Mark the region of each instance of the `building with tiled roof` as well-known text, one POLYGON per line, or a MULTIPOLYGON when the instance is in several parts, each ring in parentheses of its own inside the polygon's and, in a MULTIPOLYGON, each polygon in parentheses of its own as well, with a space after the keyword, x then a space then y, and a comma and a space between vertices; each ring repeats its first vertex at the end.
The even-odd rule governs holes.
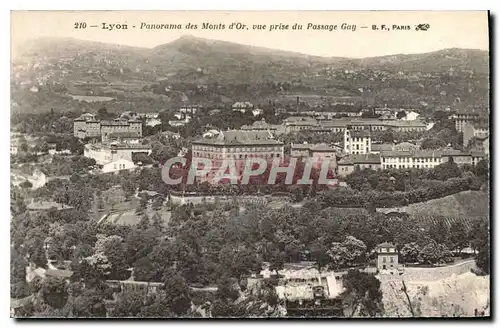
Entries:
POLYGON ((371 153, 371 134, 370 130, 355 130, 353 125, 348 125, 345 130, 344 135, 344 152, 347 154, 366 154, 371 153))
POLYGON ((200 139, 192 142, 192 157, 193 161, 202 161, 206 159, 210 160, 212 164, 212 171, 207 175, 206 179, 210 179, 222 165, 224 160, 238 160, 243 161, 250 158, 262 158, 269 161, 278 158, 282 159, 284 156, 284 146, 282 142, 275 140, 273 135, 268 131, 255 131, 230 130, 226 131, 221 131, 217 137, 212 139, 200 139))
POLYGON ((382 151, 388 151, 393 150, 394 145, 392 144, 387 143, 377 144, 373 144, 372 142, 371 147, 371 153, 378 154, 382 151))
POLYGON ((377 267, 378 271, 382 273, 386 270, 396 270, 399 266, 398 257, 398 253, 395 245, 391 243, 385 242, 376 246, 377 258, 377 267))
POLYGON ((337 171, 339 176, 346 176, 352 173, 357 169, 363 170, 364 169, 368 169, 377 170, 381 168, 380 156, 377 154, 367 153, 369 154, 350 154, 337 161, 337 171))
POLYGON ((482 153, 477 153, 465 152, 453 149, 442 149, 440 150, 427 150, 405 151, 382 151, 380 154, 382 169, 408 169, 412 168, 423 169, 430 169, 447 162, 451 159, 458 165, 475 165, 482 159, 486 157, 486 154, 482 153))
POLYGON ((85 113, 78 118, 74 120, 74 136, 81 139, 102 137, 106 138, 109 133, 124 132, 132 133, 138 138, 142 137, 142 121, 134 119, 126 119, 118 118, 114 120, 97 120, 94 114, 85 113))
POLYGON ((139 153, 143 153, 149 155, 151 152, 151 145, 144 145, 137 143, 113 142, 109 143, 92 143, 84 145, 84 156, 89 158, 93 158, 97 164, 102 165, 114 162, 120 159, 125 159, 129 161, 133 161, 133 154, 139 153))

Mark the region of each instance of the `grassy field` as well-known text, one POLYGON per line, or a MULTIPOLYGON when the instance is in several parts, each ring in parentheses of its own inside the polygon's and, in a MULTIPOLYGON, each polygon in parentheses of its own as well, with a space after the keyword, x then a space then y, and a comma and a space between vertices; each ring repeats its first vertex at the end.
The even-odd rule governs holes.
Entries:
POLYGON ((113 97, 95 96, 86 96, 74 95, 70 95, 73 99, 81 101, 92 102, 106 101, 110 101, 114 99, 113 97))
POLYGON ((386 213, 393 212, 405 212, 411 215, 426 216, 464 217, 468 218, 489 217, 489 196, 487 193, 480 191, 465 191, 441 198, 419 203, 412 204, 404 207, 382 209, 380 210, 386 213))

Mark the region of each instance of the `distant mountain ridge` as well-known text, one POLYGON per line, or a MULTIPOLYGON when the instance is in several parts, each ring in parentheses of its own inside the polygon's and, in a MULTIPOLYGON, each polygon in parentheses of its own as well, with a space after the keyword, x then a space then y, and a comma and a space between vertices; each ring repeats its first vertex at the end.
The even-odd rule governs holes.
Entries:
POLYGON ((421 54, 402 54, 358 59, 337 57, 322 57, 293 52, 188 36, 183 36, 174 41, 151 48, 143 48, 66 38, 62 39, 46 38, 25 44, 13 50, 11 82, 13 99, 20 111, 43 111, 51 108, 78 107, 70 102, 71 95, 101 96, 117 98, 114 107, 132 106, 141 100, 146 107, 155 104, 156 108, 174 107, 186 102, 192 102, 216 105, 233 101, 249 101, 266 104, 270 99, 279 99, 283 103, 295 103, 297 96, 309 97, 308 105, 325 104, 336 99, 402 106, 418 106, 423 103, 435 106, 448 106, 458 99, 468 105, 487 106, 489 87, 489 52, 472 49, 447 49, 421 54), (40 87, 40 94, 28 91, 34 86, 40 87))
MULTIPOLYGON (((448 68, 454 66, 472 70, 482 73, 488 73, 489 67, 489 55, 487 51, 475 49, 450 48, 432 52, 419 54, 399 54, 362 58, 328 57, 315 56, 294 52, 240 44, 231 42, 194 37, 187 35, 165 44, 159 45, 153 48, 144 48, 67 38, 43 38, 23 45, 15 52, 19 54, 13 62, 39 55, 53 56, 59 54, 71 55, 77 52, 81 54, 96 52, 107 52, 120 56, 137 56, 145 60, 152 60, 159 63, 163 60, 167 62, 183 58, 167 58, 177 56, 181 54, 187 57, 202 56, 248 57, 248 59, 257 61, 268 60, 285 60, 292 61, 297 64, 327 64, 338 65, 352 68, 389 69, 399 66, 403 69, 431 71, 441 71, 444 67, 448 68)), ((203 67, 203 58, 198 58, 199 64, 203 67)))

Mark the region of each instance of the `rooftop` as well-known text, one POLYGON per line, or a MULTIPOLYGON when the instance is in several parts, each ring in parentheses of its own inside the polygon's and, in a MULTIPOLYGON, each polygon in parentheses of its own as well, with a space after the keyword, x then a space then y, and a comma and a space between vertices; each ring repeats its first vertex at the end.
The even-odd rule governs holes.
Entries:
POLYGON ((388 242, 383 242, 385 243, 382 243, 378 245, 377 246, 377 247, 381 247, 390 248, 390 247, 394 248, 397 247, 393 244, 388 242))
POLYGON ((386 143, 380 144, 373 144, 372 142, 371 147, 372 151, 389 151, 393 149, 393 145, 391 144, 386 143))
POLYGON ((363 130, 359 131, 353 130, 355 131, 350 131, 351 136, 356 137, 370 137, 371 135, 370 131, 367 131, 363 130))
POLYGON ((338 162, 339 166, 341 164, 347 165, 362 164, 380 164, 380 155, 376 154, 351 154, 344 157, 340 160, 338 162))
POLYGON ((125 132, 111 132, 107 134, 107 138, 138 138, 138 136, 136 132, 127 132, 123 131, 125 132))
POLYGON ((41 201, 37 202, 33 202, 27 205, 28 210, 48 210, 52 208, 56 208, 57 210, 64 209, 69 209, 73 207, 64 204, 58 203, 54 201, 41 201))
POLYGON ((222 131, 216 138, 212 139, 201 139, 193 142, 193 144, 201 144, 224 145, 231 145, 246 144, 250 145, 254 144, 271 145, 282 145, 282 143, 277 141, 273 139, 273 135, 267 131, 257 131, 235 130, 230 130, 226 131, 222 131))
POLYGON ((309 145, 313 147, 309 148, 314 152, 335 152, 339 149, 337 147, 326 145, 328 144, 318 144, 314 145, 309 145))

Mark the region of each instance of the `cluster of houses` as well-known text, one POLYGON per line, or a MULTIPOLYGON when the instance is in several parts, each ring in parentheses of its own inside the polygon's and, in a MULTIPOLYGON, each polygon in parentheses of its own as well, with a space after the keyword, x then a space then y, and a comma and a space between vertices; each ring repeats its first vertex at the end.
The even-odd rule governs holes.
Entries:
POLYGON ((157 115, 153 114, 143 114, 139 115, 133 112, 124 112, 120 117, 113 120, 99 120, 92 114, 86 113, 74 120, 74 136, 80 139, 85 139, 90 141, 84 145, 84 156, 95 160, 98 165, 102 166, 102 173, 108 173, 117 171, 134 169, 136 165, 133 160, 133 155, 139 153, 147 155, 151 154, 151 146, 142 144, 142 131, 143 121, 138 118, 142 117, 153 120, 157 119, 157 115))
MULTIPOLYGON (((489 145, 474 148, 470 151, 463 151, 446 147, 436 150, 422 150, 417 143, 403 142, 398 144, 390 143, 373 143, 373 132, 393 129, 397 131, 423 131, 427 130, 427 125, 419 120, 393 121, 365 118, 344 118, 319 122, 316 118, 306 117, 289 117, 280 125, 267 124, 264 120, 256 122, 249 126, 243 126, 240 130, 224 131, 208 131, 201 140, 192 142, 193 158, 201 158, 216 159, 220 162, 227 158, 242 159, 255 157, 270 158, 283 156, 284 144, 276 139, 279 134, 294 131, 318 132, 318 128, 326 133, 336 132, 345 134, 343 144, 290 144, 290 156, 298 158, 312 158, 319 161, 327 159, 331 162, 338 176, 346 176, 352 173, 356 168, 365 169, 405 169, 410 168, 431 169, 451 159, 459 165, 475 165, 489 155, 489 145)), ((464 137, 468 128, 472 126, 471 138, 484 138, 486 144, 489 139, 489 128, 481 124, 480 129, 476 127, 475 116, 464 123, 464 137)), ((461 116, 460 121, 466 120, 461 116)))

